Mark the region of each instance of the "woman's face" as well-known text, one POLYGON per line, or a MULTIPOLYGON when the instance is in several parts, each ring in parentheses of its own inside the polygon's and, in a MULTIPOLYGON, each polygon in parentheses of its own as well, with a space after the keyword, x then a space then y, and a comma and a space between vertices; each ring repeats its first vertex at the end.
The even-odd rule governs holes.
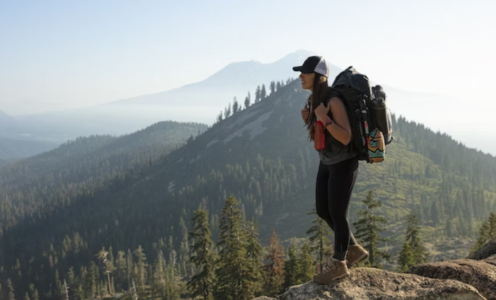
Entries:
POLYGON ((302 87, 304 89, 312 91, 313 89, 313 84, 315 76, 315 73, 301 73, 299 77, 301 81, 302 87))

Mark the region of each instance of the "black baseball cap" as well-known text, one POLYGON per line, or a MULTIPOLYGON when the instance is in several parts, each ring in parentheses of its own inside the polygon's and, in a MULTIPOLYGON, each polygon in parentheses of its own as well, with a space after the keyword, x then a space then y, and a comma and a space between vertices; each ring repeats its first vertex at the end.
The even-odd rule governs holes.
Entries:
POLYGON ((329 76, 329 67, 327 63, 323 57, 321 56, 309 56, 304 62, 302 66, 293 67, 293 71, 298 71, 304 73, 317 73, 323 75, 327 77, 329 76))

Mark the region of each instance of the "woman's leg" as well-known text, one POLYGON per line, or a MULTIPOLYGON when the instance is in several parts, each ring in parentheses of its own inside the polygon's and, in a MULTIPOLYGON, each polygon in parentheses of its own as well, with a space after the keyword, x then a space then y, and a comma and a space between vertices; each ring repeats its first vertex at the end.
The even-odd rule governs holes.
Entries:
MULTIPOLYGON (((330 228, 334 231, 334 224, 331 216, 329 202, 329 166, 326 166, 320 163, 319 168, 317 175, 316 182, 316 191, 315 195, 316 201, 316 209, 318 216, 324 220, 328 224, 330 228)), ((349 235, 349 245, 357 245, 355 238, 350 230, 349 235)))
POLYGON ((329 166, 328 189, 328 196, 329 198, 328 207, 334 227, 335 236, 334 253, 333 257, 340 260, 344 260, 349 243, 352 236, 347 218, 348 210, 352 192, 358 173, 358 167, 359 165, 357 157, 355 157, 329 166))
POLYGON ((316 182, 316 191, 315 195, 316 201, 316 211, 319 217, 323 219, 334 232, 334 227, 329 210, 328 197, 328 190, 329 172, 328 167, 320 163, 317 175, 316 182))

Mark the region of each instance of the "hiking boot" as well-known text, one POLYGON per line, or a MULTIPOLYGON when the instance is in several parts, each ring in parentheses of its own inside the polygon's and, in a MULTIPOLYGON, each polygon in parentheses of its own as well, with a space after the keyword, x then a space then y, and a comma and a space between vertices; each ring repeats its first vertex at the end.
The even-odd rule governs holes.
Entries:
POLYGON ((313 282, 320 284, 327 284, 336 279, 342 278, 350 275, 346 264, 346 260, 344 261, 340 261, 332 257, 331 256, 320 274, 314 275, 313 282))
POLYGON ((358 245, 349 245, 347 251, 347 257, 346 255, 347 261, 347 267, 350 268, 356 263, 357 263, 367 258, 369 255, 368 251, 365 250, 362 246, 357 244, 358 245))

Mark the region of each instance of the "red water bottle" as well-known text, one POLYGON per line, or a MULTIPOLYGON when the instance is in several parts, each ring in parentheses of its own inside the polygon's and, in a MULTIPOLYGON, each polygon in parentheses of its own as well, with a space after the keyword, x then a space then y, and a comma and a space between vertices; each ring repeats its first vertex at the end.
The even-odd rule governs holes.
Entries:
POLYGON ((322 121, 321 120, 317 120, 314 124, 314 146, 316 150, 321 150, 325 148, 325 127, 322 121))

